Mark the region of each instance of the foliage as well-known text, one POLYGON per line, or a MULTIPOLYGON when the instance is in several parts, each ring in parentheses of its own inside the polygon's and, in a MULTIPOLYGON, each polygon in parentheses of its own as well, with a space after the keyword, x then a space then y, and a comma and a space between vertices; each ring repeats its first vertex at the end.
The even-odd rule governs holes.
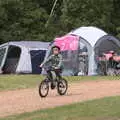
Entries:
POLYGON ((120 0, 58 0, 52 15, 53 16, 49 17, 52 8, 55 1, 56 0, 0 0, 0 43, 2 43, 13 40, 31 40, 48 41, 52 41, 56 36, 65 34, 73 29, 77 28, 81 26, 95 26, 100 28, 111 34, 112 34, 120 38, 120 9, 119 11, 120 4, 120 0), (47 27, 45 27, 46 24, 49 19, 49 21, 47 27))

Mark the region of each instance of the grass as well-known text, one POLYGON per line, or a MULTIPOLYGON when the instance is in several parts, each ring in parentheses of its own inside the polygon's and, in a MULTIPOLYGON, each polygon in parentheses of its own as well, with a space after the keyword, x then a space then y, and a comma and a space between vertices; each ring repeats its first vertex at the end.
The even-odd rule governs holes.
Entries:
POLYGON ((40 82, 41 79, 42 81, 43 77, 44 76, 32 75, 0 75, 0 91, 7 90, 13 90, 18 89, 31 88, 37 86, 40 82))
MULTIPOLYGON (((7 90, 23 89, 24 88, 33 88, 37 86, 39 86, 37 85, 41 82, 40 81, 44 79, 44 77, 39 75, 0 75, 0 91, 7 90)), ((75 76, 71 77, 64 77, 70 82, 85 81, 100 80, 119 80, 120 77, 118 76, 119 77, 104 76, 75 76)))
POLYGON ((7 117, 5 118, 1 118, 0 120, 119 120, 120 118, 120 96, 118 97, 110 97, 96 100, 92 100, 80 103, 78 103, 70 105, 58 107, 52 109, 48 109, 39 111, 32 112, 30 113, 26 113, 14 116, 7 117))

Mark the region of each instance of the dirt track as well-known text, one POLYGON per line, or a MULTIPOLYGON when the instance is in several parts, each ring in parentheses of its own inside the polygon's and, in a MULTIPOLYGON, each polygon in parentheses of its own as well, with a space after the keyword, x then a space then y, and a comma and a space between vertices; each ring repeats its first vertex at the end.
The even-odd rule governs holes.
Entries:
POLYGON ((26 112, 30 112, 36 110, 46 108, 51 108, 57 106, 73 103, 82 101, 87 100, 93 99, 100 98, 107 96, 113 96, 120 95, 120 83, 119 79, 118 81, 98 81, 82 82, 70 84, 68 92, 66 96, 58 96, 56 90, 52 91, 50 91, 49 96, 46 98, 40 98, 38 94, 38 88, 33 89, 29 89, 19 90, 14 91, 0 92, 0 117, 2 117, 15 114, 26 112))

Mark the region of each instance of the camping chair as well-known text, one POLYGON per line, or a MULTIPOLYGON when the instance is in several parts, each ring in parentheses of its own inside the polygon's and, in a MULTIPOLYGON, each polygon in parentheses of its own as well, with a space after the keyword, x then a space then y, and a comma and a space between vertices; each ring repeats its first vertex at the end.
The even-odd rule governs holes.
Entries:
POLYGON ((120 67, 118 66, 120 63, 117 61, 113 59, 113 57, 109 59, 108 68, 107 74, 110 75, 112 75, 113 76, 118 74, 118 69, 120 69, 120 67))

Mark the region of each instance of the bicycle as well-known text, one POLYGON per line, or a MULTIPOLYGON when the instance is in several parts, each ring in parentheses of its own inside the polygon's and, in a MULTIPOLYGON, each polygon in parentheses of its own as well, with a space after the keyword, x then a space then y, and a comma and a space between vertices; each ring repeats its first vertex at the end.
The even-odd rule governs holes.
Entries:
POLYGON ((57 88, 57 91, 59 95, 65 95, 67 91, 68 87, 68 83, 67 80, 65 80, 62 76, 61 78, 63 79, 59 79, 58 76, 54 76, 56 77, 52 79, 54 80, 50 80, 47 74, 46 77, 44 80, 42 80, 39 86, 39 93, 40 97, 46 97, 48 94, 50 86, 52 90, 53 89, 57 88))

